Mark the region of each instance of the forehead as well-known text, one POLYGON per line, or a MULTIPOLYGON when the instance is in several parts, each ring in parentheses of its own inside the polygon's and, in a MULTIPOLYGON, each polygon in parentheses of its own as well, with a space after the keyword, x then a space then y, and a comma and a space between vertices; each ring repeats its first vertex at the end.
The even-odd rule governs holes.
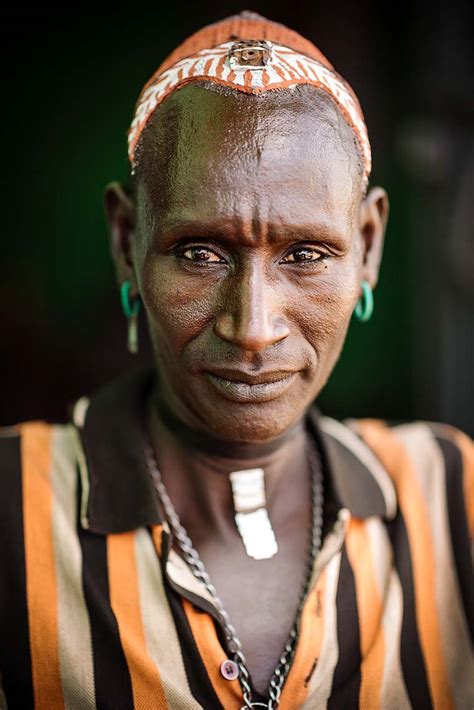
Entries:
POLYGON ((331 101, 311 86, 253 96, 208 85, 191 84, 176 92, 158 108, 141 139, 136 179, 139 215, 154 221, 192 221, 211 222, 239 220, 244 222, 258 219, 278 225, 328 222, 342 230, 350 229, 360 194, 360 167, 358 151, 351 131, 331 101))

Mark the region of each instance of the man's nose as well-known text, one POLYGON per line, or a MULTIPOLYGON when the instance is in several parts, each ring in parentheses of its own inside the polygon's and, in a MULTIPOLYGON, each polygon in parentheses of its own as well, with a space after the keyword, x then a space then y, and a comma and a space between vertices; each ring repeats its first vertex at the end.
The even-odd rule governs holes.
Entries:
POLYGON ((256 352, 261 351, 287 337, 290 331, 287 321, 279 306, 280 301, 278 291, 274 284, 267 282, 261 264, 256 263, 248 266, 242 270, 241 275, 227 285, 227 290, 223 297, 222 311, 215 324, 214 329, 215 334, 222 339, 235 345, 244 350, 256 352))

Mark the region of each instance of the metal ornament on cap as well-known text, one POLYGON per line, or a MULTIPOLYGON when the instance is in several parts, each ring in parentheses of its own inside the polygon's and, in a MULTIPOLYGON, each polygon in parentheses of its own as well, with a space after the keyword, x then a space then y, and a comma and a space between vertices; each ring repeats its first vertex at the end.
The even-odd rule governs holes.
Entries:
POLYGON ((235 71, 239 70, 244 71, 248 69, 255 70, 262 70, 271 62, 272 56, 272 43, 265 40, 244 40, 235 43, 230 47, 227 62, 229 67, 235 71))

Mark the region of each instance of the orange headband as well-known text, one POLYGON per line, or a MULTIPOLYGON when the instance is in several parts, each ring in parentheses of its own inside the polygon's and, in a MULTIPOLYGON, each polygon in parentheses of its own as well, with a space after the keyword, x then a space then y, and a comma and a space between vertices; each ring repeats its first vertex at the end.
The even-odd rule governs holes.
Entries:
POLYGON ((264 19, 254 13, 244 12, 239 15, 201 29, 170 54, 143 88, 136 105, 134 116, 128 135, 128 154, 133 168, 135 161, 135 150, 141 134, 158 105, 173 91, 193 81, 209 81, 251 94, 259 94, 271 90, 282 89, 301 84, 310 84, 324 91, 331 96, 347 122, 354 132, 362 153, 364 169, 364 182, 367 183, 371 168, 371 150, 363 114, 356 95, 344 79, 336 72, 323 54, 311 42, 284 26, 264 19))

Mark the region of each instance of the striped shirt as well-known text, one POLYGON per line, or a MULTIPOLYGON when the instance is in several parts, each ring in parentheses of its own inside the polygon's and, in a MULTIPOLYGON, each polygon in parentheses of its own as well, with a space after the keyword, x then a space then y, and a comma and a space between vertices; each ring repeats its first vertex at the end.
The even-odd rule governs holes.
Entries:
MULTIPOLYGON (((153 374, 147 369, 119 379, 91 399, 77 401, 70 424, 26 423, 2 430, 0 441, 0 534, 1 540, 0 621, 1 707, 49 709, 240 710, 243 704, 238 680, 225 680, 219 668, 227 656, 224 637, 210 596, 173 548, 170 532, 160 517, 156 496, 144 459, 144 402, 153 374)), ((470 542, 474 528, 474 455, 471 440, 450 427, 419 422, 395 426, 376 420, 353 420, 343 424, 310 410, 307 423, 322 452, 327 490, 331 489, 335 513, 314 566, 312 581, 300 620, 296 649, 281 697, 280 710, 303 709, 473 709, 474 703, 472 572, 470 542)))

